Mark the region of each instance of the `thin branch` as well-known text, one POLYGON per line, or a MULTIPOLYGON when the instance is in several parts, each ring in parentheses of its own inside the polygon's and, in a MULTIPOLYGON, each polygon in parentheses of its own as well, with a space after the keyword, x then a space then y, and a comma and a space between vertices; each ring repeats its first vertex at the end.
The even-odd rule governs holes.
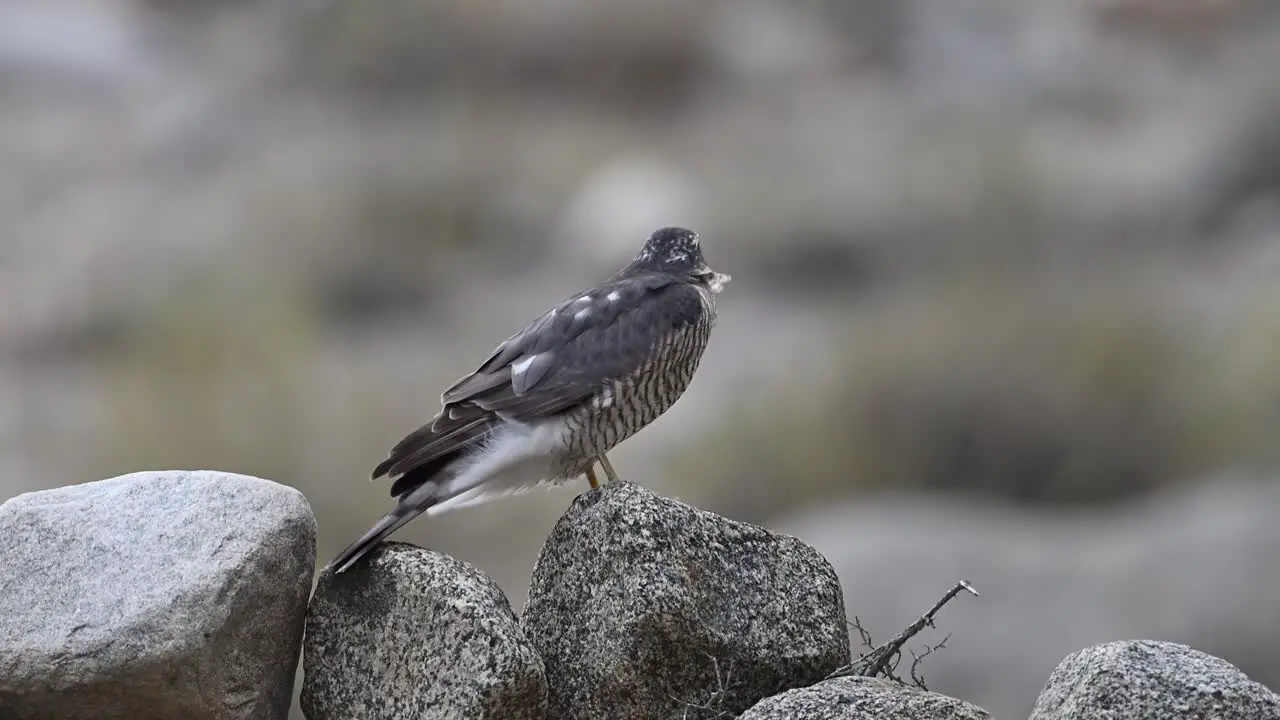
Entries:
MULTIPOLYGON (((718 660, 714 655, 704 652, 711 661, 715 675, 716 689, 710 692, 706 701, 702 703, 682 700, 668 692, 668 697, 675 701, 683 704, 682 720, 689 720, 691 710, 701 711, 705 713, 715 713, 710 718, 715 719, 731 717, 731 713, 719 707, 722 703, 732 683, 733 663, 731 662, 727 671, 722 674, 718 660)), ((704 714, 699 714, 699 717, 709 717, 704 714)))
POLYGON ((910 651, 913 657, 913 661, 910 670, 910 676, 917 687, 923 690, 929 690, 922 675, 918 673, 919 666, 925 658, 946 647, 946 642, 950 637, 950 633, 944 639, 935 645, 930 646, 926 644, 924 649, 918 656, 914 651, 910 651))
MULTIPOLYGON (((980 596, 977 590, 966 581, 960 580, 922 616, 887 642, 875 648, 849 665, 839 668, 824 679, 856 675, 871 677, 882 674, 901 682, 894 674, 901 659, 901 648, 912 638, 926 627, 935 627, 933 619, 940 609, 961 592, 966 591, 976 597, 980 596)), ((869 634, 862 630, 860 625, 855 625, 863 636, 865 641, 869 640, 869 634)))
POLYGON ((858 632, 860 636, 863 646, 873 650, 875 646, 870 633, 861 623, 857 615, 855 615, 853 621, 847 621, 847 624, 858 632))

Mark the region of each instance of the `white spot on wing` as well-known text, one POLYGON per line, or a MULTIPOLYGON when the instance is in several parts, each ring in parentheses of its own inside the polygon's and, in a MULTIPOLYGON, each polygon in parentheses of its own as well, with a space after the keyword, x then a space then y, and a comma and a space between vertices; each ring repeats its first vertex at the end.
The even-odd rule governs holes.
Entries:
POLYGON ((574 322, 581 322, 585 320, 590 314, 590 307, 581 309, 574 314, 574 322))
POLYGON ((619 301, 621 297, 620 293, 616 290, 609 293, 606 297, 607 300, 612 303, 615 303, 619 301))
POLYGON ((524 375, 532 364, 537 356, 538 355, 531 355, 512 364, 512 377, 524 375))

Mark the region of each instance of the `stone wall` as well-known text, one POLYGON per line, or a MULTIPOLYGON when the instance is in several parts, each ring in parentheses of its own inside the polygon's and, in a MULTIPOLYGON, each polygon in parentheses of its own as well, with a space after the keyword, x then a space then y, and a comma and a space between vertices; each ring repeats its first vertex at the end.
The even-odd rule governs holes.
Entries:
MULTIPOLYGON (((400 542, 385 543, 341 576, 323 569, 312 591, 316 526, 308 503, 298 491, 269 481, 221 472, 146 472, 17 496, 0 508, 0 719, 99 718, 287 718, 297 664, 302 661, 301 710, 309 720, 364 718, 636 718, 846 719, 861 718, 990 718, 987 710, 897 679, 845 674, 854 661, 844 587, 827 558, 801 540, 713 514, 624 482, 578 496, 548 537, 534 566, 528 603, 518 615, 496 583, 476 567, 443 554, 400 542)), ((1045 683, 1030 720, 1108 717, 1280 718, 1280 697, 1225 661, 1178 643, 1120 639, 1068 655, 1045 683)), ((959 642, 941 652, 965 654, 959 642)))

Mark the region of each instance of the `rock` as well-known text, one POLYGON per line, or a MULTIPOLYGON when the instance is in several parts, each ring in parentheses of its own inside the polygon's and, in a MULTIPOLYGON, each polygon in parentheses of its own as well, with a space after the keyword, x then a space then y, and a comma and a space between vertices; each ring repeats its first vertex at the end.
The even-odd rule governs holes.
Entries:
POLYGON ((1146 640, 1131 640, 1096 645, 1068 655, 1053 672, 1038 699, 1029 720, 1086 720, 1092 718, 1124 718, 1128 720, 1163 720, 1167 718, 1197 718, 1203 720, 1231 720, 1237 718, 1280 720, 1280 697, 1224 660, 1177 643, 1146 640))
POLYGON ((350 570, 336 576, 328 569, 321 573, 307 617, 301 709, 309 720, 444 718, 539 720, 546 718, 547 689, 541 659, 523 632, 504 594, 495 582, 465 562, 399 541, 381 544, 350 570))
POLYGON ((844 677, 822 682, 806 688, 796 689, 765 699, 740 716, 739 720, 860 720, 867 717, 882 720, 985 720, 991 717, 985 710, 953 698, 882 678, 844 677))
POLYGON ((816 682, 850 660, 842 592, 832 567, 818 552, 796 539, 722 517, 655 494, 624 481, 579 496, 556 525, 538 557, 522 622, 547 666, 550 716, 563 720, 606 717, 643 719, 677 717, 691 708, 713 704, 718 711, 736 714, 776 692, 816 682))
POLYGON ((21 495, 0 505, 0 633, 0 715, 7 719, 190 718, 194 720, 286 718, 289 710, 315 556, 315 522, 308 501, 295 489, 262 479, 212 471, 140 473, 21 495))
POLYGON ((1150 637, 1182 643, 1230 660, 1251 677, 1275 689, 1280 681, 1280 623, 1258 620, 1275 616, 1280 589, 1280 482, 1223 475, 1145 500, 1071 512, 1038 510, 985 500, 967 501, 941 493, 870 496, 771 522, 770 527, 801 537, 828 557, 846 584, 844 593, 875 641, 884 641, 916 619, 958 578, 969 580, 982 594, 981 598, 958 597, 938 614, 938 630, 925 630, 910 646, 937 642, 950 633, 946 649, 927 658, 923 672, 931 689, 975 703, 999 718, 1027 718, 1043 683, 1067 652, 1120 638, 1150 637))

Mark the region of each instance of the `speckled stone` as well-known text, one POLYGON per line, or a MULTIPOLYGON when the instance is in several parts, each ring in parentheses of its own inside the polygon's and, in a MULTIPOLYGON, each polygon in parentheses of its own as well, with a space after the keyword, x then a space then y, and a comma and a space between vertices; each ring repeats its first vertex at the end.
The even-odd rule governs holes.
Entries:
POLYGON ((1131 720, 1280 720, 1280 696, 1249 678, 1228 662, 1178 643, 1133 639, 1096 645, 1068 655, 1055 669, 1036 702, 1030 720, 1109 720, 1116 717, 1131 720))
POLYGON ((546 686, 542 662, 521 628, 504 594, 495 582, 470 565, 443 554, 397 541, 380 544, 355 566, 336 577, 328 568, 321 573, 308 613, 303 653, 304 679, 301 695, 302 710, 309 720, 397 720, 409 718, 539 720, 546 718, 546 686))
POLYGON ((882 678, 843 677, 821 682, 810 687, 788 691, 762 701, 741 716, 738 720, 988 720, 991 716, 985 710, 953 698, 882 678))
POLYGON ((0 505, 0 719, 41 720, 282 719, 288 715, 315 561, 315 521, 307 500, 295 489, 262 479, 226 473, 174 471, 141 473, 21 495, 0 505))
POLYGON ((714 706, 717 712, 738 714, 766 696, 817 681, 850 660, 842 590, 832 567, 817 551, 800 541, 667 499, 631 483, 619 482, 579 496, 556 525, 538 557, 522 622, 547 666, 550 716, 562 720, 612 718, 616 720, 699 717, 698 706, 714 706))

